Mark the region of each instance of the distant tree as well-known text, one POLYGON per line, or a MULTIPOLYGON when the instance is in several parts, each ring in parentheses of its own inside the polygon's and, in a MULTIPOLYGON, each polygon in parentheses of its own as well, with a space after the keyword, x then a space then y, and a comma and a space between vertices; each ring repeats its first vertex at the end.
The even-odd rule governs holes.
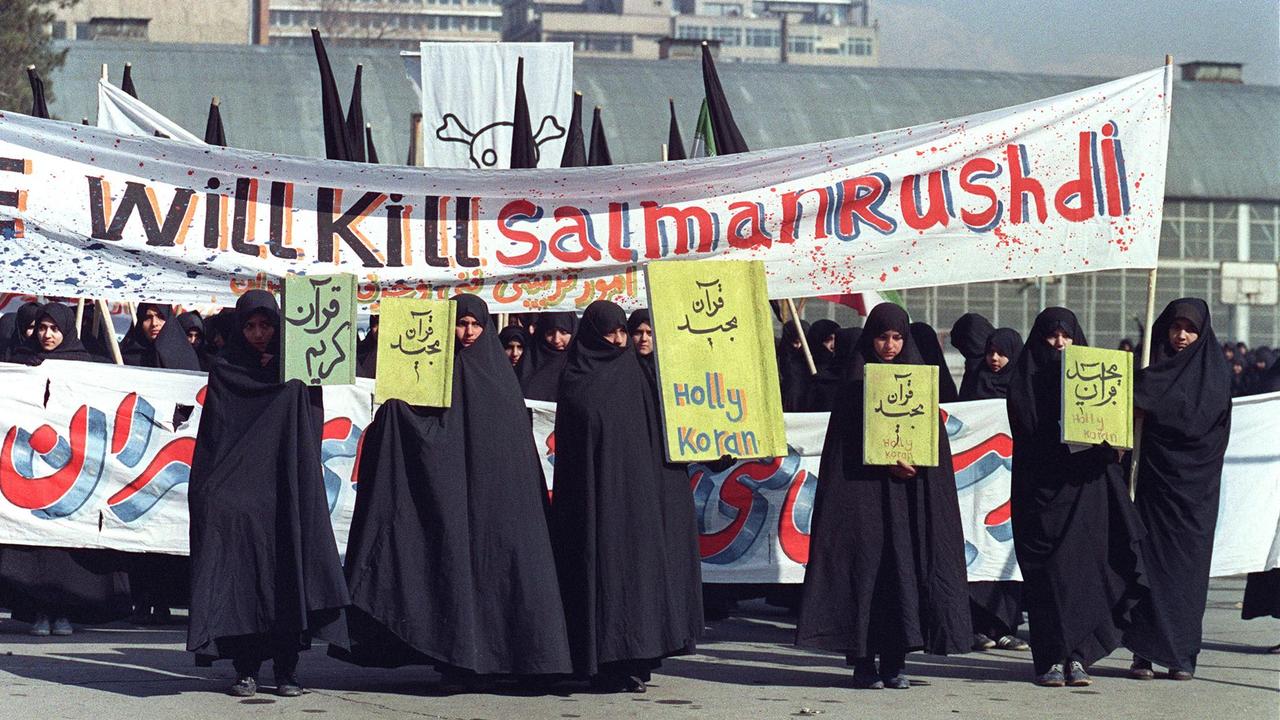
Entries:
POLYGON ((30 112, 32 100, 27 71, 28 65, 34 65, 45 84, 46 98, 51 101, 53 97, 50 71, 62 66, 68 49, 54 50, 48 28, 55 18, 55 10, 69 8, 79 0, 0 0, 0 110, 10 110, 25 113, 30 112))

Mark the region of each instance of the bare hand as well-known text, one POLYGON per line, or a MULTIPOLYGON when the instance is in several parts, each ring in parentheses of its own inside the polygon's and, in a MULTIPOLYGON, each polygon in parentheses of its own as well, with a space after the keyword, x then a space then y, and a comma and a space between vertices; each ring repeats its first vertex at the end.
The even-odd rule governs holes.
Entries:
POLYGON ((917 470, 912 466, 907 464, 903 461, 899 460, 895 465, 889 467, 889 471, 892 476, 898 479, 903 480, 911 479, 917 476, 917 470))

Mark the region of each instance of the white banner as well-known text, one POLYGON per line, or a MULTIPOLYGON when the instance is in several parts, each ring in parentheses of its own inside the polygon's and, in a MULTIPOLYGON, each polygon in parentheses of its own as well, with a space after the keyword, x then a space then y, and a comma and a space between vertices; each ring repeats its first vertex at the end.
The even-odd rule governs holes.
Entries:
POLYGON ((416 84, 421 96, 425 164, 433 168, 509 169, 518 59, 524 58, 523 80, 540 167, 558 168, 565 141, 572 109, 573 75, 573 43, 491 43, 421 42, 419 54, 419 78, 430 78, 429 82, 416 84))
POLYGON ((642 265, 661 258, 735 258, 764 260, 771 297, 801 297, 1126 268, 1154 267, 1161 221, 1168 132, 1169 70, 1160 69, 1026 105, 900 130, 798 147, 678 162, 566 170, 476 171, 390 167, 286 157, 143 137, 124 137, 94 128, 0 113, 0 291, 228 305, 250 287, 275 286, 285 273, 350 271, 361 279, 360 301, 373 304, 383 295, 445 298, 457 291, 476 292, 498 311, 582 308, 599 298, 630 306, 643 304, 642 265))
POLYGON ((98 108, 97 127, 123 134, 147 137, 152 137, 161 132, 163 137, 203 145, 203 141, 154 109, 103 79, 98 81, 98 108))
MULTIPOLYGON (((202 374, 53 361, 36 368, 0 364, 0 542, 185 554, 188 550, 187 480, 206 378, 202 374), (175 427, 175 408, 194 406, 190 419, 175 427)), ((688 468, 699 524, 704 580, 724 583, 801 582, 808 554, 810 519, 827 419, 825 412, 786 415, 790 454, 785 458, 739 463, 718 473, 696 464, 688 468)), ((1212 575, 1225 576, 1280 567, 1280 454, 1273 441, 1280 424, 1280 393, 1237 400, 1223 478, 1212 575)), ((945 404, 963 526, 969 580, 1021 579, 1013 552, 1009 510, 1011 445, 1003 401, 945 404)), ((338 547, 344 548, 355 497, 355 461, 363 431, 371 420, 371 381, 354 386, 326 388, 322 461, 338 547)), ((533 434, 549 486, 555 473, 554 404, 527 401, 533 412, 533 434)))

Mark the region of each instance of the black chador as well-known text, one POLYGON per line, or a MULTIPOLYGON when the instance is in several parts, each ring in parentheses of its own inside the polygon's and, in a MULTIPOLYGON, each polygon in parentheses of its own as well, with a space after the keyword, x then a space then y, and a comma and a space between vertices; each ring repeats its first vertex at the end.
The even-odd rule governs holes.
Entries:
POLYGON ((958 400, 958 391, 946 361, 942 347, 939 341, 937 331, 929 324, 922 322, 912 322, 910 328, 912 337, 925 364, 933 365, 938 368, 939 394, 939 403, 949 403, 958 400))
POLYGON ((977 313, 965 313, 953 324, 950 334, 950 344, 963 355, 965 367, 959 391, 960 400, 978 399, 972 396, 974 377, 985 364, 986 345, 995 329, 988 319, 977 313))
POLYGON ((551 519, 552 539, 565 608, 574 671, 606 689, 641 691, 650 670, 664 657, 692 650, 702 631, 702 607, 696 521, 688 477, 681 466, 664 462, 663 435, 657 396, 632 348, 626 346, 625 315, 616 304, 599 300, 588 307, 570 349, 559 392, 555 432, 557 450, 551 519))
MULTIPOLYGON (((58 620, 80 623, 103 622, 127 617, 130 613, 130 587, 120 554, 111 551, 49 547, 0 545, 0 606, 8 607, 17 619, 35 623, 35 633, 48 635, 50 621, 54 621, 54 631, 59 633, 59 624, 68 632, 71 628, 58 620)), ((79 340, 74 321, 74 310, 60 302, 43 306, 27 304, 19 312, 19 329, 29 325, 35 328, 32 336, 19 341, 13 352, 13 361, 37 366, 46 360, 94 361, 79 340), (56 327, 62 334, 62 341, 50 349, 40 344, 39 327, 43 323, 56 327)))
POLYGON ((905 654, 919 649, 936 655, 967 651, 971 632, 967 600, 963 536, 949 443, 939 417, 939 467, 915 469, 909 476, 900 469, 863 465, 863 401, 865 364, 882 362, 924 364, 911 337, 907 312, 895 304, 880 304, 870 312, 852 357, 851 380, 843 387, 832 412, 824 442, 797 639, 799 645, 844 653, 855 669, 855 684, 863 688, 908 687, 903 671, 905 654), (897 351, 876 352, 877 338, 883 336, 896 342, 897 351))
POLYGON ((191 466, 189 496, 192 596, 187 648, 199 657, 232 658, 239 678, 231 693, 252 696, 262 660, 273 658, 278 695, 301 694, 294 672, 298 651, 308 648, 312 636, 345 646, 346 638, 340 610, 350 604, 330 520, 321 462, 323 404, 320 388, 310 388, 297 381, 278 382, 280 314, 273 295, 257 289, 241 297, 224 359, 212 369, 191 466))
POLYGON ((358 474, 358 492, 344 567, 354 606, 348 611, 352 652, 334 653, 340 658, 363 665, 435 664, 447 672, 535 675, 569 673, 571 669, 565 622, 545 513, 547 495, 529 419, 511 363, 502 350, 483 301, 473 294, 456 295, 459 329, 450 408, 415 407, 394 399, 383 404, 365 435, 358 474))
POLYGON ((143 303, 138 306, 134 323, 121 343, 120 349, 124 364, 132 366, 200 371, 201 367, 199 355, 188 339, 183 325, 172 317, 171 306, 149 303, 143 303), (145 324, 149 317, 162 322, 162 326, 154 338, 148 331, 145 324))
POLYGON ((561 379, 568 357, 568 346, 559 347, 558 343, 563 343, 566 335, 571 339, 576 333, 579 318, 572 312, 563 311, 546 313, 539 316, 536 329, 536 336, 532 338, 520 367, 520 379, 524 398, 552 402, 556 400, 561 379))
POLYGON ((1089 684, 1086 668, 1116 648, 1130 609, 1144 590, 1140 585, 1142 526, 1127 492, 1122 466, 1116 450, 1104 445, 1073 453, 1060 439, 1062 354, 1049 341, 1085 345, 1085 337, 1073 313, 1063 308, 1047 308, 1037 318, 1023 350, 1013 367, 1006 404, 1013 438, 1011 506, 1015 551, 1023 577, 1023 602, 1028 613, 1033 657, 1038 682, 1050 686, 1089 684))
MULTIPOLYGON (((969 583, 970 604, 975 634, 973 650, 982 650, 997 647, 1002 649, 1025 650, 1029 648, 1016 634, 1022 615, 1022 583, 1017 581, 976 581, 969 583)), ((981 362, 971 368, 966 357, 966 372, 960 392, 960 400, 968 401, 1006 398, 1013 365, 1024 346, 1019 332, 1009 328, 1002 328, 990 332, 985 340, 979 343, 975 357, 981 358, 981 362), (993 367, 992 358, 998 355, 1005 364, 998 367, 993 367)), ((971 352, 972 348, 966 340, 964 352, 971 352)), ((953 345, 957 340, 953 330, 953 345)), ((971 314, 963 317, 981 317, 971 314)), ((974 323, 969 323, 970 331, 974 323)), ((956 327, 963 324, 958 321, 956 327)))
POLYGON ((1170 303, 1153 325, 1151 363, 1138 373, 1133 404, 1143 415, 1135 502, 1148 535, 1143 545, 1146 577, 1152 593, 1134 609, 1132 626, 1124 633, 1124 644, 1135 653, 1135 675, 1149 677, 1151 661, 1182 678, 1194 672, 1207 596, 1213 542, 1218 512, 1221 475, 1229 436, 1231 412, 1230 372, 1214 333, 1207 304, 1199 298, 1184 298, 1170 303))

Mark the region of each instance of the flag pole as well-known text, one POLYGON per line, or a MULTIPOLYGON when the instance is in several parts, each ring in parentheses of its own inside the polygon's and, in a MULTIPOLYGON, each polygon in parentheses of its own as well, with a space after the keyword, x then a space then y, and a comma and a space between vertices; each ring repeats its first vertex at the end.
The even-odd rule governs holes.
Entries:
POLYGON ((791 320, 796 328, 800 341, 802 350, 811 376, 817 374, 817 370, 795 303, 791 298, 786 298, 785 303, 791 316, 791 320))
MULTIPOLYGON (((1146 368, 1149 364, 1153 339, 1153 328, 1155 317, 1157 267, 1152 267, 1148 272, 1148 278, 1145 321, 1143 332, 1141 350, 1138 360, 1139 369, 1146 368)), ((1134 419, 1134 445, 1129 482, 1129 493, 1132 500, 1136 497, 1136 483, 1139 464, 1142 429, 1142 419, 1139 417, 1134 419)), ((1165 104, 1170 103, 1170 89, 1173 58, 1171 54, 1165 54, 1166 77, 1165 104)))
POLYGON ((661 146, 661 162, 667 162, 669 157, 668 145, 664 142, 661 146))
POLYGON ((78 336, 79 335, 83 320, 85 306, 85 302, 84 298, 78 298, 75 315, 75 330, 78 336))
POLYGON ((116 365, 123 365, 121 350, 111 322, 110 309, 107 303, 104 299, 99 299, 95 301, 97 305, 99 318, 102 328, 106 335, 109 349, 116 365))

